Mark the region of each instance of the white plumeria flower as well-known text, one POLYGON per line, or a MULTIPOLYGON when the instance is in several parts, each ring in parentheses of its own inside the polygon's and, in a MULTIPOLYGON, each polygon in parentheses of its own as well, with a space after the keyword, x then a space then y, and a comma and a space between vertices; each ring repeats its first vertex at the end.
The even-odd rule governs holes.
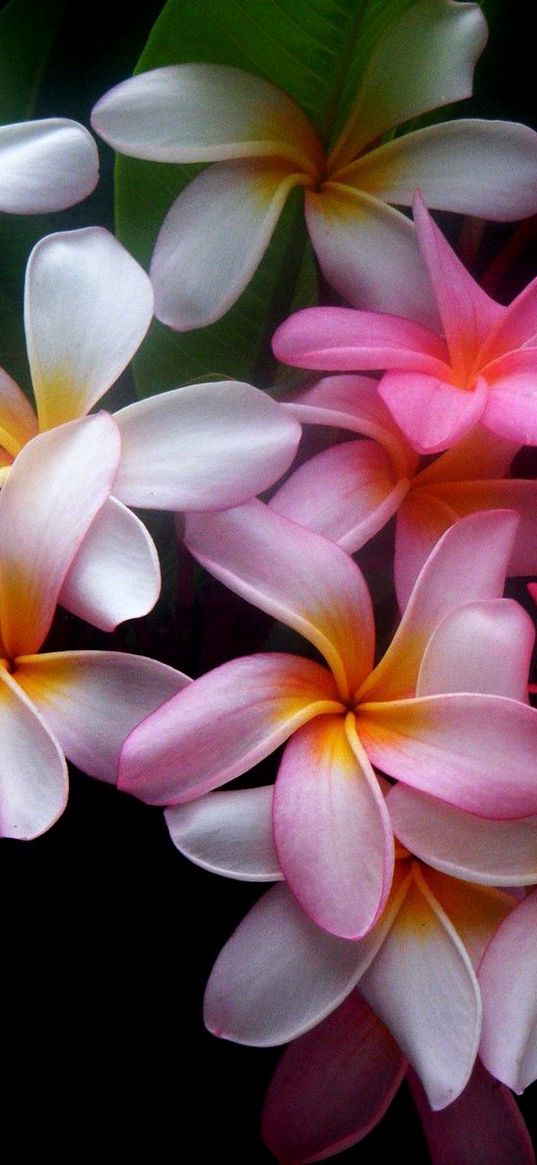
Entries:
POLYGON ((97 185, 99 174, 99 161, 96 143, 90 133, 77 122, 62 118, 51 118, 0 126, 0 211, 18 214, 46 213, 65 209, 86 198, 97 185))

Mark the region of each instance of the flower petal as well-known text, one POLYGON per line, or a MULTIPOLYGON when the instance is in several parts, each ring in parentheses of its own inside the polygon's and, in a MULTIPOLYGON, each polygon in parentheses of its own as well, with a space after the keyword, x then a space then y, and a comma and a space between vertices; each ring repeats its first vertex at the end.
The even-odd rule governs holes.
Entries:
POLYGON ((486 374, 490 384, 487 405, 483 415, 483 424, 492 431, 520 444, 537 444, 537 348, 524 348, 517 351, 511 352, 489 364, 486 369, 486 374))
POLYGON ((428 489, 432 486, 463 482, 466 487, 467 481, 500 479, 505 476, 518 449, 519 445, 491 432, 482 425, 477 425, 463 439, 421 470, 416 476, 415 483, 428 489))
POLYGON ((190 682, 188 677, 164 664, 144 657, 116 652, 94 651, 74 651, 23 657, 17 661, 16 679, 49 724, 69 759, 85 772, 108 782, 114 782, 120 748, 126 736, 142 719, 190 682))
POLYGON ((353 749, 346 735, 344 717, 326 716, 317 718, 304 726, 287 744, 280 766, 274 794, 274 839, 281 867, 291 890, 303 908, 319 926, 343 938, 359 938, 368 932, 377 920, 386 902, 393 875, 393 838, 389 818, 377 780, 353 733, 353 749))
POLYGON ((200 678, 152 715, 129 736, 122 752, 118 786, 151 803, 161 804, 180 803, 200 796, 241 774, 268 755, 300 726, 314 716, 338 710, 337 691, 329 671, 310 661, 293 656, 265 654, 231 661, 200 678))
POLYGON ((119 459, 120 446, 117 426, 109 415, 102 413, 57 428, 37 436, 18 455, 0 494, 0 558, 2 565, 0 580, 0 598, 3 642, 9 655, 31 654, 39 649, 50 627, 58 597, 69 567, 93 520, 109 494, 119 459))
POLYGON ((462 941, 476 973, 484 951, 492 936, 515 905, 512 889, 508 892, 492 886, 472 885, 427 867, 422 872, 429 888, 449 918, 462 941))
POLYGON ((251 279, 267 247, 289 192, 305 180, 289 162, 261 159, 219 163, 202 172, 186 187, 172 205, 160 230, 153 254, 150 271, 155 293, 155 314, 161 322, 178 331, 199 328, 217 320, 232 306, 251 279))
POLYGON ((377 1014, 386 1024, 419 1075, 433 1109, 439 1109, 451 1103, 463 1090, 469 1078, 478 1049, 481 1020, 481 1006, 478 986, 465 950, 452 925, 432 894, 418 869, 414 866, 414 876, 395 920, 379 951, 360 982, 360 991, 377 1014))
POLYGON ((92 523, 66 574, 58 600, 65 608, 103 630, 111 632, 121 621, 146 615, 154 606, 159 596, 161 576, 156 548, 145 526, 135 515, 114 498, 108 498, 92 523))
POLYGON ((391 789, 387 797, 387 804, 395 834, 409 850, 435 868, 449 875, 470 882, 505 886, 530 885, 537 881, 537 818, 527 818, 519 821, 485 820, 400 783, 391 789))
POLYGON ((487 949, 479 969, 479 980, 483 997, 484 1010, 483 1031, 480 1053, 484 1064, 492 1074, 517 1092, 521 1092, 537 1077, 537 1045, 535 1039, 537 1020, 537 892, 535 890, 518 904, 499 929, 487 949))
POLYGON ((175 806, 166 809, 164 814, 173 843, 180 852, 201 867, 225 876, 250 881, 274 881, 283 879, 273 842, 272 831, 272 803, 274 787, 270 785, 256 788, 214 792, 187 805, 175 806))
POLYGON ((10 454, 10 459, 16 456, 22 446, 38 432, 37 418, 29 402, 20 388, 4 369, 0 368, 0 448, 10 454))
POLYGON ((64 756, 49 728, 3 665, 0 669, 0 734, 2 742, 2 775, 0 787, 0 835, 27 840, 37 837, 51 827, 64 810, 68 795, 68 774, 64 756))
POLYGON ((356 1143, 375 1127, 386 1111, 400 1084, 406 1069, 406 1061, 390 1034, 355 989, 332 1014, 310 1032, 292 1042, 284 1053, 270 1084, 265 1101, 263 1116, 263 1133, 265 1141, 277 1160, 291 1165, 322 1160, 356 1143))
POLYGON ((394 559, 394 577, 397 599, 401 612, 405 610, 420 573, 440 538, 457 519, 458 515, 447 503, 425 489, 410 488, 397 513, 394 559))
POLYGON ((485 509, 509 509, 514 511, 521 517, 508 567, 508 575, 529 575, 537 572, 537 482, 530 480, 509 478, 501 481, 468 481, 441 483, 431 488, 439 503, 446 502, 458 516, 485 509))
POLYGON ((484 378, 479 378, 474 388, 468 390, 428 374, 417 372, 392 371, 386 373, 379 383, 379 393, 406 437, 417 451, 423 454, 437 453, 461 440, 483 418, 488 399, 488 388, 484 378))
POLYGON ((242 1044, 268 1046, 288 1041, 313 1027, 338 1006, 349 993, 370 960, 375 948, 370 940, 354 943, 328 934, 314 924, 295 902, 285 884, 278 884, 269 890, 253 908, 239 926, 221 952, 214 966, 206 989, 204 1015, 206 1025, 213 1034, 242 1044))
POLYGON ((22 214, 46 213, 67 208, 87 197, 97 184, 99 173, 99 162, 96 144, 90 133, 81 125, 69 119, 51 118, 0 126, 0 211, 22 214))
POLYGON ((288 95, 265 79, 236 68, 216 64, 195 62, 162 67, 136 76, 118 85, 102 97, 93 109, 91 121, 96 132, 118 151, 127 155, 156 161, 179 162, 202 162, 269 155, 288 158, 309 170, 322 150, 316 133, 301 109, 288 95))
POLYGON ((107 231, 97 226, 49 235, 40 241, 31 253, 26 272, 25 321, 28 353, 41 430, 85 414, 115 381, 139 347, 151 320, 153 307, 152 289, 147 275, 121 244, 107 231))
POLYGON ((371 601, 360 569, 333 543, 281 516, 259 501, 254 500, 221 514, 187 517, 185 543, 200 563, 232 590, 304 635, 325 657, 335 676, 343 698, 350 694, 371 669, 374 643, 374 632, 371 601))
POLYGON ((448 614, 433 633, 426 647, 420 668, 416 690, 418 696, 427 696, 450 692, 479 692, 493 694, 527 702, 527 683, 535 636, 533 623, 526 611, 516 602, 506 599, 495 599, 465 604, 448 614), (468 650, 468 644, 477 645, 477 650, 468 650))
POLYGON ((278 403, 248 384, 231 380, 186 386, 134 403, 114 414, 122 438, 122 454, 113 492, 128 505, 179 510, 223 509, 235 505, 264 490, 286 471, 295 454, 300 435, 300 426, 278 403))

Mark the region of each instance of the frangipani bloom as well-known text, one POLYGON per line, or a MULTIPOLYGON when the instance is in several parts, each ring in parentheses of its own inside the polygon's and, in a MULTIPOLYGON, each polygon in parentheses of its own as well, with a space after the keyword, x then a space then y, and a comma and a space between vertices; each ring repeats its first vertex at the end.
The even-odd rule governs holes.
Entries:
POLYGON ((227 585, 306 637, 327 660, 330 670, 306 658, 283 654, 261 654, 231 661, 200 678, 141 725, 126 741, 119 770, 119 785, 153 804, 177 804, 190 801, 246 772, 288 738, 275 789, 273 820, 279 863, 295 897, 318 924, 338 935, 356 937, 367 932, 381 913, 389 893, 393 867, 393 832, 373 764, 396 779, 484 817, 517 817, 537 812, 537 711, 526 707, 528 663, 534 636, 530 619, 518 606, 485 602, 501 594, 517 518, 509 513, 472 514, 447 531, 424 566, 396 636, 381 662, 373 668, 374 634, 371 602, 360 570, 337 546, 253 501, 222 514, 188 517, 186 542, 197 559, 227 585), (497 667, 505 673, 505 692, 497 695, 497 667), (476 655, 465 649, 475 643, 476 655))
POLYGON ((0 211, 21 214, 46 213, 67 208, 87 197, 97 184, 99 173, 99 162, 96 144, 90 133, 81 125, 69 119, 52 118, 0 126, 0 211))
POLYGON ((518 444, 537 444, 537 279, 533 280, 506 308, 492 300, 471 277, 439 231, 418 194, 414 200, 414 216, 420 248, 431 281, 442 324, 442 335, 404 317, 344 308, 311 308, 295 314, 276 331, 273 344, 277 358, 300 367, 339 371, 387 369, 378 391, 410 443, 421 453, 436 453, 460 441, 477 423, 518 444))
POLYGON ((334 445, 303 463, 274 494, 269 504, 283 515, 338 542, 349 554, 359 550, 396 513, 394 576, 399 606, 404 609, 422 566, 443 532, 459 517, 474 511, 503 508, 516 510, 521 518, 508 569, 510 575, 531 575, 537 572, 537 481, 504 477, 519 446, 478 425, 471 433, 431 463, 420 469, 419 457, 394 422, 377 391, 377 382, 370 377, 342 375, 327 377, 285 406, 300 422, 346 429, 361 434, 363 439, 334 445))
MULTIPOLYGON (((215 508, 235 505, 268 486, 282 474, 292 460, 300 434, 300 425, 267 395, 249 385, 233 381, 186 386, 127 406, 114 415, 121 438, 121 456, 111 499, 99 516, 100 539, 93 529, 93 542, 79 561, 76 581, 71 577, 72 595, 62 594, 61 602, 103 629, 111 629, 119 620, 147 613, 158 596, 159 577, 156 553, 145 528, 126 506, 173 510, 215 508), (109 593, 103 591, 102 578, 109 577, 113 557, 118 573, 109 593), (104 559, 108 570, 99 569, 104 559)), ((37 416, 13 380, 0 370, 0 467, 1 481, 26 441, 37 433, 86 414, 121 374, 141 343, 152 318, 153 294, 147 275, 120 243, 105 229, 89 228, 47 236, 36 245, 28 261, 25 295, 25 320, 28 355, 36 402, 37 416)))
POLYGON ((371 57, 341 133, 329 153, 298 104, 268 81, 231 67, 200 62, 163 67, 123 82, 100 100, 91 115, 94 129, 120 153, 156 161, 186 163, 215 162, 188 185, 172 206, 158 236, 151 266, 158 318, 178 331, 204 326, 223 315, 247 286, 263 254, 291 189, 304 188, 306 220, 311 240, 326 279, 350 302, 378 310, 397 311, 433 321, 430 288, 418 254, 411 221, 389 204, 410 205, 417 186, 432 206, 499 219, 516 219, 537 211, 537 136, 526 127, 498 122, 466 120, 425 128, 379 145, 385 132, 427 111, 471 95, 474 64, 486 41, 486 23, 477 4, 455 4, 448 0, 417 0, 390 25, 371 57))
MULTIPOLYGON (((56 428, 29 441, 16 460, 0 494, 0 736, 2 743, 2 767, 0 775, 0 834, 28 840, 47 830, 64 810, 68 789, 66 756, 90 775, 114 782, 119 748, 129 729, 189 681, 178 672, 150 659, 115 652, 75 651, 38 654, 51 625, 56 605, 86 535, 109 496, 120 460, 120 436, 113 418, 104 413, 56 428)), ((108 587, 105 558, 101 565, 102 586, 108 587)))

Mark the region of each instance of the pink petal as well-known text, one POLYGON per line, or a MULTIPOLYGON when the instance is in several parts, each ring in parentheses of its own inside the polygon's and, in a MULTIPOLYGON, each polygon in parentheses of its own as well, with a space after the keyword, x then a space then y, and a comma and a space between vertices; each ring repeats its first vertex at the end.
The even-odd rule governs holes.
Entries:
POLYGON ((379 392, 400 428, 416 450, 423 454, 439 452, 461 440, 482 418, 488 402, 488 389, 485 381, 480 377, 473 388, 469 390, 429 374, 417 372, 392 371, 386 373, 379 383, 379 392))
POLYGON ((3 568, 0 578, 0 596, 2 616, 2 636, 6 649, 12 658, 39 650, 51 624, 59 594, 68 570, 93 520, 109 494, 118 465, 120 448, 117 426, 109 415, 103 414, 73 422, 37 436, 25 446, 15 461, 0 495, 0 556, 3 568))
POLYGON ((522 900, 505 920, 488 946, 479 969, 479 977, 484 1007, 483 1032, 480 1053, 484 1064, 492 1074, 517 1092, 522 1092, 537 1076, 537 1047, 535 1039, 537 1020, 537 893, 535 890, 522 900))
POLYGON ((482 425, 476 425, 463 439, 421 470, 416 476, 414 484, 428 488, 441 484, 456 483, 481 480, 502 479, 508 471, 519 445, 491 432, 482 425))
POLYGON ((503 309, 502 314, 495 328, 487 338, 480 353, 480 361, 484 364, 524 346, 535 346, 537 342, 537 279, 533 279, 507 307, 503 309))
POLYGON ((146 615, 153 607, 159 597, 161 576, 157 551, 147 529, 135 515, 115 499, 109 498, 98 512, 68 570, 59 595, 59 603, 79 617, 106 631, 112 631, 121 621, 146 615))
POLYGON ((296 630, 311 642, 326 659, 334 674, 343 699, 351 694, 371 668, 374 643, 374 633, 371 600, 360 569, 339 548, 322 537, 281 516, 259 501, 253 501, 222 514, 187 517, 185 542, 198 561, 232 590, 296 630))
POLYGON ((291 890, 303 908, 319 926, 343 938, 359 938, 369 931, 381 914, 390 889, 393 873, 393 838, 389 818, 377 780, 353 735, 354 751, 346 738, 344 717, 325 716, 317 718, 302 728, 287 744, 280 766, 274 794, 274 839, 281 867, 291 890))
POLYGON ((279 746, 300 726, 315 716, 341 709, 330 672, 311 661, 292 656, 266 654, 230 661, 199 679, 153 714, 130 735, 122 752, 118 782, 120 787, 151 803, 160 804, 181 803, 199 796, 245 772, 279 746))
POLYGON ((315 1028, 290 1044, 279 1063, 266 1096, 263 1117, 263 1134, 267 1145, 278 1161, 291 1165, 322 1160, 355 1144, 374 1128, 388 1109, 405 1073, 406 1062, 391 1035, 356 991, 352 991, 340 1007, 315 1028))
POLYGON ((0 209, 4 212, 20 214, 46 213, 67 208, 87 197, 97 184, 99 173, 99 161, 96 145, 90 133, 81 125, 69 119, 52 118, 0 126, 0 209))
POLYGON ((537 444, 537 348, 528 348, 508 353, 487 366, 485 371, 490 384, 487 405, 483 415, 483 424, 494 432, 520 444, 537 444))
POLYGON ((306 308, 294 314, 277 329, 273 338, 273 350, 278 359, 299 367, 339 371, 353 371, 363 369, 395 368, 427 373, 430 377, 448 372, 445 362, 447 354, 443 341, 431 330, 418 323, 398 316, 338 307, 306 308))
POLYGON ((394 558, 394 577, 397 600, 401 611, 405 610, 420 573, 440 538, 457 519, 458 514, 443 500, 423 489, 415 489, 411 488, 403 500, 397 515, 394 558))
POLYGON ((208 982, 205 998, 204 1017, 206 1025, 213 1034, 243 1044, 266 1046, 287 1042, 318 1024, 344 1000, 371 959, 375 946, 369 942, 355 943, 334 937, 317 927, 295 902, 285 884, 278 884, 269 890, 246 916, 219 955, 208 982))
POLYGON ((264 490, 285 472, 293 459, 300 437, 300 426, 283 407, 249 384, 232 380, 186 386, 136 402, 115 414, 122 441, 121 461, 114 487, 115 494, 128 505, 179 510, 223 509, 235 505, 264 490))
POLYGON ((537 571, 537 482, 530 480, 509 478, 502 481, 465 481, 443 484, 433 487, 435 495, 439 502, 445 501, 460 515, 480 510, 491 509, 509 509, 515 511, 520 518, 514 545, 508 567, 508 575, 528 575, 537 571))
POLYGON ((528 675, 535 638, 533 622, 523 608, 510 599, 496 599, 465 604, 448 615, 434 632, 425 650, 420 669, 416 691, 418 696, 427 696, 450 692, 479 692, 493 694, 527 702, 528 675))
POLYGON ((157 661, 117 652, 93 651, 71 651, 23 657, 17 662, 16 678, 51 728, 69 759, 85 772, 108 782, 115 782, 119 751, 126 736, 142 719, 190 682, 183 674, 157 661))
POLYGON ((64 810, 68 795, 68 774, 64 756, 48 726, 6 669, 2 667, 0 671, 0 733, 2 741, 2 775, 0 789, 0 835, 27 840, 37 837, 51 827, 64 810))
POLYGON ((214 792, 189 804, 169 807, 164 814, 173 843, 180 852, 201 867, 225 876, 248 881, 275 881, 283 878, 273 843, 272 830, 272 804, 274 785, 255 788, 214 792))

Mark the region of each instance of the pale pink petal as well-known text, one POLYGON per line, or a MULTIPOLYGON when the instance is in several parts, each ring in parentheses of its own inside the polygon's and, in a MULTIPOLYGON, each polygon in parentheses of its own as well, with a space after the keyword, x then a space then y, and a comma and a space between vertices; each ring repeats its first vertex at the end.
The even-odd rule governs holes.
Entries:
POLYGON ((355 990, 335 1011, 316 1027, 290 1044, 277 1067, 266 1096, 263 1115, 263 1135, 268 1146, 278 1161, 291 1165, 323 1160, 358 1142, 373 1129, 385 1113, 400 1084, 406 1069, 406 1061, 389 1032, 355 990))
POLYGON ((119 433, 111 416, 102 413, 96 416, 72 422, 37 436, 18 455, 0 494, 0 558, 3 564, 0 579, 0 598, 3 642, 11 657, 38 651, 51 624, 59 594, 69 567, 94 518, 109 495, 119 459, 120 448, 119 433))
POLYGON ((507 886, 532 884, 537 882, 537 818, 527 818, 517 821, 490 821, 466 812, 401 784, 393 786, 386 799, 394 831, 400 841, 412 852, 432 866, 451 876, 470 882, 507 886))
POLYGON ((103 630, 111 632, 121 621, 146 615, 153 607, 159 597, 161 576, 156 548, 145 526, 135 515, 114 498, 109 498, 98 512, 68 570, 57 601, 68 610, 103 630))
POLYGON ((68 793, 68 775, 65 759, 51 731, 6 669, 0 667, 0 734, 2 742, 2 773, 0 781, 0 836, 29 840, 43 833, 53 825, 66 806, 68 793))
POLYGON ((483 997, 484 1012, 483 1031, 480 1053, 484 1064, 492 1074, 517 1092, 522 1092, 537 1076, 537 890, 519 903, 502 925, 488 946, 479 969, 479 980, 483 997))
POLYGON ((92 126, 106 141, 121 153, 155 161, 180 162, 204 162, 251 156, 273 155, 293 159, 309 170, 322 149, 318 137, 302 110, 288 95, 265 79, 236 68, 203 62, 167 66, 143 73, 118 85, 102 97, 92 111, 92 126))
POLYGON ((430 487, 440 505, 443 501, 452 508, 458 516, 485 509, 509 509, 515 511, 521 518, 508 567, 508 575, 528 575, 537 572, 537 482, 533 480, 517 479, 509 479, 498 481, 466 481, 443 483, 430 487))
POLYGON ((488 388, 484 378, 479 378, 471 390, 421 372, 390 371, 385 374, 379 384, 379 392, 400 428, 417 451, 423 454, 437 453, 461 440, 482 418, 485 424, 484 414, 488 399, 488 388))
POLYGON ((268 503, 276 512, 336 542, 349 553, 354 553, 385 525, 397 510, 409 487, 408 480, 396 482, 391 460, 377 442, 356 440, 327 449, 297 468, 268 503))
POLYGON ((219 163, 203 171, 182 192, 173 204, 161 227, 153 254, 150 271, 155 293, 155 314, 159 320, 178 331, 202 327, 220 318, 238 298, 251 279, 265 251, 290 191, 304 180, 290 162, 260 159, 219 163))
POLYGON ((291 890, 303 908, 319 926, 343 938, 359 938, 368 932, 377 920, 386 902, 393 875, 393 835, 383 796, 371 767, 353 736, 354 750, 346 737, 344 717, 318 717, 302 728, 287 744, 280 766, 274 794, 274 839, 281 867, 291 890))
POLYGON ((134 355, 146 332, 152 316, 153 300, 151 285, 145 272, 112 234, 98 226, 50 235, 40 241, 31 253, 26 272, 25 321, 28 353, 40 425, 44 429, 84 415, 114 382, 134 355))
POLYGON ((29 402, 20 388, 4 369, 0 368, 0 448, 9 455, 10 460, 16 456, 22 446, 37 433, 38 428, 36 416, 29 402))
POLYGON ((468 954, 473 968, 476 973, 484 951, 492 936, 515 905, 516 899, 513 895, 512 888, 506 891, 493 886, 472 885, 426 866, 422 871, 424 878, 432 893, 451 921, 468 954))
POLYGON ((221 514, 187 517, 185 542, 194 556, 213 574, 241 596, 293 628, 314 644, 332 668, 343 698, 347 698, 370 671, 373 656, 374 634, 371 600, 363 577, 357 565, 333 543, 281 516, 259 501, 253 501, 221 514))
POLYGON ((317 927, 295 902, 285 884, 278 884, 269 890, 244 919, 220 953, 210 976, 205 996, 204 1017, 206 1025, 213 1034, 243 1044, 266 1046, 287 1042, 318 1024, 345 999, 372 958, 377 946, 376 936, 358 943, 338 938, 317 927))
POLYGON ((294 314, 276 329, 273 339, 273 349, 278 359, 299 367, 347 371, 384 368, 408 369, 413 372, 423 372, 431 376, 449 372, 445 361, 447 351, 443 342, 434 332, 418 323, 399 316, 339 307, 305 308, 294 314))
POLYGON ((178 850, 197 865, 216 873, 246 881, 275 881, 283 878, 274 846, 272 832, 272 804, 274 785, 255 788, 214 792, 189 804, 169 807, 164 814, 172 841, 178 850))
POLYGON ((517 1104, 509 1090, 488 1074, 477 1060, 465 1090, 450 1106, 438 1112, 432 1112, 417 1078, 410 1071, 408 1078, 431 1156, 432 1165, 482 1165, 536 1165, 529 1134, 517 1104))
POLYGON ((418 696, 427 696, 450 692, 480 692, 510 697, 516 700, 527 701, 527 683, 535 636, 533 623, 526 611, 516 602, 506 599, 479 601, 462 605, 443 620, 434 632, 426 647, 420 668, 416 690, 418 696))
POLYGON ((477 694, 452 694, 360 706, 359 733, 371 762, 390 776, 479 816, 508 820, 537 814, 537 710, 505 697, 477 694))
POLYGON ((295 454, 300 437, 300 426, 283 408, 264 393, 245 383, 230 380, 185 386, 135 403, 114 414, 122 438, 122 454, 113 492, 128 505, 179 510, 222 509, 236 505, 268 487, 287 470, 295 454))
POLYGON ((99 173, 99 162, 96 144, 90 133, 81 125, 69 119, 52 118, 0 126, 0 211, 21 214, 47 213, 67 208, 87 197, 97 184, 99 173))
POLYGON ((164 664, 144 657, 116 652, 94 651, 74 651, 23 657, 17 661, 16 678, 51 728, 69 759, 85 772, 108 782, 115 782, 119 751, 126 736, 142 719, 190 682, 189 678, 164 664))
POLYGON ((411 488, 403 500, 397 515, 394 557, 394 579, 397 598, 400 610, 405 610, 419 575, 440 538, 457 519, 458 515, 444 500, 439 500, 431 490, 411 488))
POLYGON ((230 661, 199 679, 153 714, 130 735, 122 752, 119 774, 119 786, 149 802, 164 805, 189 801, 246 772, 280 745, 299 727, 314 716, 339 710, 336 687, 329 672, 314 662, 294 656, 265 654, 230 661))
POLYGON ((537 135, 526 126, 510 122, 479 119, 462 119, 434 125, 406 134, 363 156, 338 174, 338 180, 363 189, 372 196, 401 205, 411 205, 415 190, 420 190, 426 204, 434 208, 454 211, 494 220, 511 221, 533 214, 537 209, 537 135))
MULTIPOLYGON (((428 276, 419 252, 413 224, 404 214, 344 181, 327 181, 319 193, 307 191, 305 201, 306 220, 311 241, 326 280, 346 300, 356 307, 378 312, 393 313, 438 329, 438 315, 428 276)), ((342 370, 366 367, 362 363, 338 365, 342 370)), ((334 365, 318 364, 315 367, 334 368, 334 365)), ((381 367, 381 362, 369 367, 381 367)))
POLYGON ((415 691, 420 664, 428 641, 441 620, 464 603, 485 599, 494 599, 502 596, 508 563, 517 527, 517 515, 507 512, 490 511, 470 515, 458 521, 445 532, 423 566, 398 629, 382 660, 362 687, 362 698, 383 700, 412 695, 415 691))
POLYGON ((360 991, 377 1014, 385 1023, 418 1073, 433 1109, 439 1109, 449 1104, 462 1092, 469 1078, 478 1049, 481 1019, 481 1007, 478 986, 467 954, 451 923, 415 866, 413 879, 395 920, 378 953, 360 981, 360 991))

